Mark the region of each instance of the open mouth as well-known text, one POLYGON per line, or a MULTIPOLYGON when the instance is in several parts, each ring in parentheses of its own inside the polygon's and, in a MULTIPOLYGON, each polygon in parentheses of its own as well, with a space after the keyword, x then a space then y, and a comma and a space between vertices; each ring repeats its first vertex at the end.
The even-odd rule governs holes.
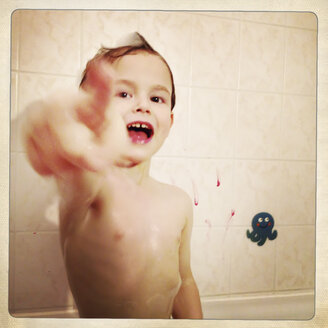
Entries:
POLYGON ((151 124, 147 122, 141 121, 136 121, 128 124, 127 127, 128 133, 130 138, 133 143, 142 144, 144 144, 150 142, 153 136, 154 132, 154 130, 151 124))

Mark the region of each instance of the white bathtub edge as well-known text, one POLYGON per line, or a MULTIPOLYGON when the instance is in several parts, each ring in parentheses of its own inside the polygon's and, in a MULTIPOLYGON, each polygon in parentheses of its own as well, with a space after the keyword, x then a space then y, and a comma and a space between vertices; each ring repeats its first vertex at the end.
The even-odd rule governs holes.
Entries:
POLYGON ((302 291, 280 292, 271 294, 235 295, 211 297, 202 297, 201 300, 203 311, 204 319, 223 319, 270 320, 309 320, 315 315, 315 299, 313 290, 302 291))

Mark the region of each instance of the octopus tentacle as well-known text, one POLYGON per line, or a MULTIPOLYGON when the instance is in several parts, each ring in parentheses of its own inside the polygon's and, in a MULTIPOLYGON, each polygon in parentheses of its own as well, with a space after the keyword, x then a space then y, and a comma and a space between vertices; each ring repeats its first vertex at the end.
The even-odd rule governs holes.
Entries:
POLYGON ((256 242, 260 240, 261 238, 261 237, 258 233, 254 231, 254 232, 251 239, 253 242, 256 242))
POLYGON ((258 246, 262 246, 265 242, 267 238, 267 236, 262 236, 262 238, 258 243, 257 242, 258 246))
POLYGON ((276 238, 277 236, 277 231, 276 230, 272 232, 271 230, 270 233, 268 235, 269 240, 272 240, 276 238))

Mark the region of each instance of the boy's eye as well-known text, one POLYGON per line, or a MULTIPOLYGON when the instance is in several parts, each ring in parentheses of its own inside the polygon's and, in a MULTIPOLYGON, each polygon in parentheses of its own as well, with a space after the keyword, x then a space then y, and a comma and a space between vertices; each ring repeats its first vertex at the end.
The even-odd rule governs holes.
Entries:
POLYGON ((151 101, 158 103, 164 103, 164 102, 163 98, 155 96, 156 97, 151 97, 151 101))
POLYGON ((118 93, 119 97, 124 98, 128 98, 132 96, 127 92, 123 91, 118 93))

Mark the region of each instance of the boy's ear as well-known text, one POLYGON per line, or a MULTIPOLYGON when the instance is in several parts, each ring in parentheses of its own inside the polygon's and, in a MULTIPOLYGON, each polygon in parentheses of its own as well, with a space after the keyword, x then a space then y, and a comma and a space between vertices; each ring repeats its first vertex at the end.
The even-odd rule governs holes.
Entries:
POLYGON ((171 122, 170 126, 171 128, 174 122, 174 115, 172 111, 170 118, 171 116, 171 122))

